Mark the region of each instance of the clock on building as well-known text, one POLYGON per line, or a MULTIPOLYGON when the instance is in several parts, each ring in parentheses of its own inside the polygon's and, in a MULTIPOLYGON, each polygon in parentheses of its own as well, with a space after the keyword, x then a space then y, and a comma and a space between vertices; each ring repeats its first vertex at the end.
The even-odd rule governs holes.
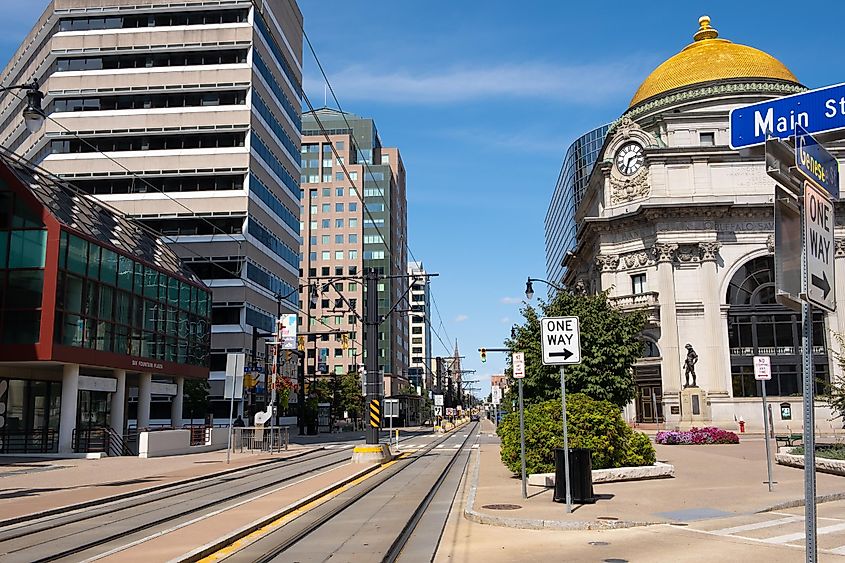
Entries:
POLYGON ((644 163, 644 152, 642 146, 637 143, 631 142, 622 146, 617 153, 615 159, 616 166, 620 173, 627 176, 631 176, 641 169, 644 163))

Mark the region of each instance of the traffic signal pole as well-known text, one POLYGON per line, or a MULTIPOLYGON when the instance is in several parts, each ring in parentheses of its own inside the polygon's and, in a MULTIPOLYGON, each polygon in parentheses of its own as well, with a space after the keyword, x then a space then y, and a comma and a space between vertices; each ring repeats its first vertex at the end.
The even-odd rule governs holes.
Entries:
MULTIPOLYGON (((380 393, 379 350, 379 342, 378 335, 379 329, 378 300, 378 276, 375 270, 371 268, 365 271, 364 275, 365 289, 365 314, 364 323, 365 327, 366 365, 366 400, 368 410, 373 405, 373 401, 377 401, 379 414, 381 410, 382 398, 380 393)), ((381 421, 375 426, 374 418, 370 417, 366 433, 366 445, 375 445, 379 443, 381 421)))

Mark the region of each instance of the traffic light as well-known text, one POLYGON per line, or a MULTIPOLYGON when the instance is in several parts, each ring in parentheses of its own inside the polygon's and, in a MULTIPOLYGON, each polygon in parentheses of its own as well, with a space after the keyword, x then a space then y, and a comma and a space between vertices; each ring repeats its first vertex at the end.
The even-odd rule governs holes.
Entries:
POLYGON ((347 350, 349 347, 349 338, 348 334, 344 334, 341 336, 342 346, 343 350, 347 350))
POLYGON ((486 349, 482 348, 480 350, 480 355, 481 361, 482 363, 486 363, 487 356, 486 351, 486 349))

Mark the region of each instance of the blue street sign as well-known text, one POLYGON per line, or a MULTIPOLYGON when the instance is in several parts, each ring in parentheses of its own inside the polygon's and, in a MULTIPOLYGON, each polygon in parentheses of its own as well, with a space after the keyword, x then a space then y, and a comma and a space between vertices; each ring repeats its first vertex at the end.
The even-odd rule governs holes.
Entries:
POLYGON ((730 147, 736 149, 763 144, 768 134, 775 137, 785 139, 793 135, 796 126, 800 126, 810 133, 817 133, 845 128, 845 84, 839 84, 733 109, 730 113, 730 147))
POLYGON ((796 125, 795 134, 795 155, 797 169, 809 180, 828 192, 833 199, 839 200, 839 164, 836 158, 831 154, 811 135, 802 127, 796 125))

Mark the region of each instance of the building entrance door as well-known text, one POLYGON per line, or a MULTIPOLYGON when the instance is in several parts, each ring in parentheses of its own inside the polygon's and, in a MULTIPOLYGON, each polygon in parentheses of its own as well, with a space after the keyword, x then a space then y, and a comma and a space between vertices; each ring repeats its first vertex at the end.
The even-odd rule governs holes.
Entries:
POLYGON ((664 422, 662 399, 662 384, 660 366, 635 366, 635 381, 637 390, 636 405, 636 410, 637 422, 644 423, 653 423, 664 422))

